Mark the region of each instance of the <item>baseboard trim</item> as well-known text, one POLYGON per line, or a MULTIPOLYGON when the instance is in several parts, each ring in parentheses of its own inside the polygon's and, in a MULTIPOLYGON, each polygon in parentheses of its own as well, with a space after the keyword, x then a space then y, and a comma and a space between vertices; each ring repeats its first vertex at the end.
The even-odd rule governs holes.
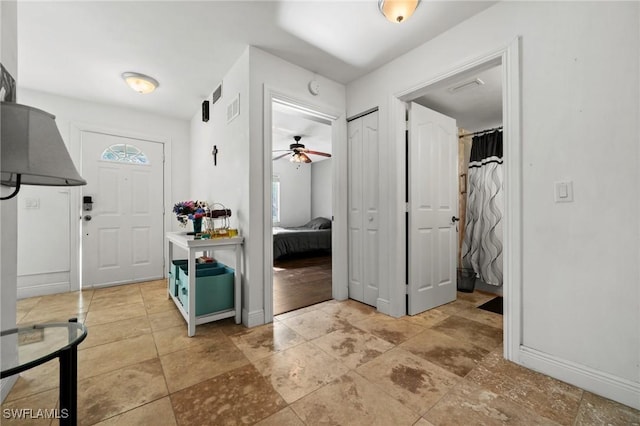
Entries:
POLYGON ((70 286, 69 282, 62 282, 58 283, 52 283, 46 284, 34 285, 27 287, 18 287, 17 292, 17 299, 22 299, 26 298, 33 297, 69 292, 70 286))
POLYGON ((475 284, 475 290, 478 290, 493 294, 495 294, 499 296, 503 296, 503 286, 496 286, 485 283, 480 279, 476 277, 475 284))
POLYGON ((19 376, 18 374, 0 380, 0 403, 4 402, 5 399, 9 393, 16 382, 19 376))
POLYGON ((521 365, 579 387, 593 393, 640 410, 640 383, 635 382, 606 373, 547 354, 521 345, 519 358, 521 365))
POLYGON ((243 322, 248 328, 254 327, 265 324, 264 313, 263 309, 251 312, 243 311, 243 322))

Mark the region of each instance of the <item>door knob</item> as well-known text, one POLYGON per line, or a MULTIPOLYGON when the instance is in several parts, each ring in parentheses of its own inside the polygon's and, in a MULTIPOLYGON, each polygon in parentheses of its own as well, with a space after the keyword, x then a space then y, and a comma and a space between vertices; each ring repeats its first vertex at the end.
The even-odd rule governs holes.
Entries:
POLYGON ((92 218, 92 216, 90 215, 85 215, 84 218, 85 221, 90 221, 92 218))
POLYGON ((452 216, 451 220, 452 222, 453 223, 454 223, 460 220, 458 217, 452 216))

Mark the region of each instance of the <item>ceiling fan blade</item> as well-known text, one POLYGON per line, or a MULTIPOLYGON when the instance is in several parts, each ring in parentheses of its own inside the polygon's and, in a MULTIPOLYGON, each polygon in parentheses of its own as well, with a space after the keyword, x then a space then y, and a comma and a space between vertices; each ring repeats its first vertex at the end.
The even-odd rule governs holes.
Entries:
POLYGON ((272 160, 274 161, 285 157, 290 154, 289 153, 289 152, 287 152, 285 153, 275 157, 272 160))
POLYGON ((305 150, 306 153, 322 156, 327 157, 331 157, 332 155, 328 153, 321 152, 310 150, 305 150))
POLYGON ((282 149, 280 150, 272 150, 272 152, 291 152, 291 149, 282 149))

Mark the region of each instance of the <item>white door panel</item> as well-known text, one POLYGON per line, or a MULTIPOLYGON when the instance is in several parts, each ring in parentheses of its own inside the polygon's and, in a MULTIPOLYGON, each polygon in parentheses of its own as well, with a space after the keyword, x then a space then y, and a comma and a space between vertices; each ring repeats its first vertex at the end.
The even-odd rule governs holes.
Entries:
POLYGON ((366 237, 364 242, 366 251, 365 262, 366 266, 364 270, 365 282, 366 286, 364 288, 364 303, 369 305, 376 306, 379 292, 379 254, 378 233, 377 229, 367 229, 366 237))
POLYGON ((363 251, 363 231, 362 227, 363 213, 362 205, 363 201, 363 191, 362 166, 363 162, 362 153, 362 147, 363 135, 361 122, 350 122, 348 125, 348 149, 349 167, 348 174, 349 188, 348 195, 349 225, 349 279, 348 288, 349 298, 364 302, 363 266, 362 262, 364 258, 363 251))
POLYGON ((91 196, 93 201, 93 211, 83 211, 82 240, 82 277, 83 287, 103 286, 162 278, 164 253, 163 234, 163 147, 161 143, 84 131, 81 134, 82 160, 82 173, 88 183, 83 189, 83 196, 91 196), (129 147, 135 147, 144 153, 148 161, 141 163, 103 160, 102 153, 111 146, 124 144, 129 147), (91 216, 91 220, 86 220, 87 215, 91 216))
POLYGON ((348 123, 349 187, 349 297, 373 306, 377 305, 379 289, 379 152, 378 129, 378 115, 377 111, 348 123))
POLYGON ((451 218, 457 215, 457 131, 455 120, 411 102, 410 111, 409 155, 409 203, 410 207, 409 222, 409 299, 408 314, 413 315, 455 300, 456 296, 456 257, 457 251, 455 226, 451 218))
POLYGON ((376 306, 379 292, 379 197, 379 177, 380 173, 379 164, 378 112, 363 116, 363 157, 365 161, 363 166, 364 206, 366 210, 365 217, 365 226, 366 230, 364 243, 366 250, 364 266, 365 275, 364 303, 376 306))

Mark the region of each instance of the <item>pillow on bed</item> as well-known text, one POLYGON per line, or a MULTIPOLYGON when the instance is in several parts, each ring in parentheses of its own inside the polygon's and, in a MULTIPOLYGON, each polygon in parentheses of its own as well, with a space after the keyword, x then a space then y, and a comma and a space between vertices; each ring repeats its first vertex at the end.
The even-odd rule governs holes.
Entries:
POLYGON ((329 219, 322 217, 318 217, 313 219, 303 226, 305 227, 313 229, 330 229, 331 227, 331 222, 329 219))

